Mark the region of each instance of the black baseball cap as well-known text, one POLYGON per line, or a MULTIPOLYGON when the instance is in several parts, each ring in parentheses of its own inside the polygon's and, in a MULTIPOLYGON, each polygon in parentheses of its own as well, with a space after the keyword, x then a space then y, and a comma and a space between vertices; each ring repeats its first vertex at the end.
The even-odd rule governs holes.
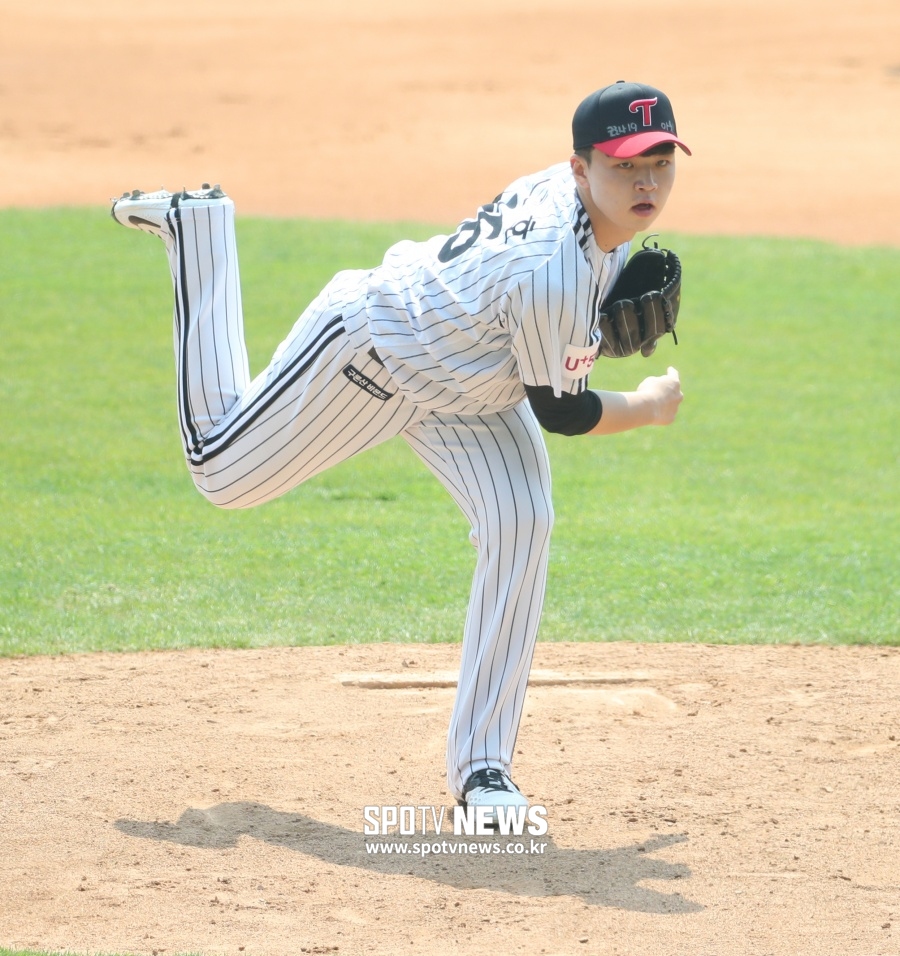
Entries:
POLYGON ((589 94, 580 104, 574 114, 572 124, 574 150, 595 147, 611 157, 624 158, 632 157, 663 143, 674 143, 690 155, 691 151, 677 136, 673 111, 668 96, 649 85, 620 81, 589 94))

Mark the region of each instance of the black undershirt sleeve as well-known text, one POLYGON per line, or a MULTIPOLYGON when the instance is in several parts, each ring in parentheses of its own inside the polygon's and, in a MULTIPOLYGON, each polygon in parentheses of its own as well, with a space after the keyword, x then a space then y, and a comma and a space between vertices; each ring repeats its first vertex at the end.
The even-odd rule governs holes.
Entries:
POLYGON ((588 390, 576 395, 564 393, 556 397, 551 386, 535 386, 525 385, 528 400, 540 425, 548 432, 572 436, 587 433, 599 422, 602 416, 602 401, 595 391, 588 390))

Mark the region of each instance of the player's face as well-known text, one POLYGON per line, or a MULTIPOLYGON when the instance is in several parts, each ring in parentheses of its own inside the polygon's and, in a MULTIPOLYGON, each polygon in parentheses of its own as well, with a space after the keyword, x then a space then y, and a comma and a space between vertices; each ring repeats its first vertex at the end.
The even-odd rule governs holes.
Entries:
POLYGON ((641 155, 627 159, 610 157, 594 148, 591 163, 587 163, 577 155, 572 157, 571 164, 580 195, 591 220, 596 240, 604 252, 633 238, 636 233, 647 230, 662 212, 673 186, 675 173, 674 155, 641 155))

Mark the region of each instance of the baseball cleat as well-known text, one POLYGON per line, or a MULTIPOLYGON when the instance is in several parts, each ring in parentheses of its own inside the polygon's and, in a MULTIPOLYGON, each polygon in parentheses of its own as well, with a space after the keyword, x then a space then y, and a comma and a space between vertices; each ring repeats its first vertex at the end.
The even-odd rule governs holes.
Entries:
POLYGON ((124 193, 120 198, 112 200, 111 216, 122 225, 151 233, 165 240, 172 237, 167 217, 172 209, 183 207, 216 205, 227 197, 218 184, 211 187, 208 183, 204 183, 199 190, 189 190, 185 188, 173 194, 163 189, 155 192, 147 193, 137 189, 124 193))
POLYGON ((122 225, 150 233, 164 239, 169 238, 170 234, 166 216, 175 203, 173 194, 164 190, 148 193, 136 189, 130 192, 126 191, 120 198, 114 200, 110 212, 111 216, 122 225))
POLYGON ((211 187, 208 183, 204 183, 199 190, 190 191, 185 188, 178 194, 177 199, 178 204, 205 204, 207 200, 226 199, 226 195, 222 190, 219 184, 211 187))
POLYGON ((528 808, 529 804, 527 799, 516 786, 505 772, 490 768, 477 771, 468 778, 463 790, 463 796, 459 800, 460 806, 487 807, 493 811, 487 815, 487 825, 497 827, 497 809, 501 807, 506 808, 528 808))

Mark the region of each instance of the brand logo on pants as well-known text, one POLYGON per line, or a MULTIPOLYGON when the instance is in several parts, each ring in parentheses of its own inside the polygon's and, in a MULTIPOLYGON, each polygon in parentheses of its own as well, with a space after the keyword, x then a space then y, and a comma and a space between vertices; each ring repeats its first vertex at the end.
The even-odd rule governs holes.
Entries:
POLYGON ((382 401, 386 401, 391 398, 395 394, 386 391, 377 386, 370 378, 364 375, 351 364, 347 366, 343 369, 343 374, 352 382, 376 398, 382 401))

